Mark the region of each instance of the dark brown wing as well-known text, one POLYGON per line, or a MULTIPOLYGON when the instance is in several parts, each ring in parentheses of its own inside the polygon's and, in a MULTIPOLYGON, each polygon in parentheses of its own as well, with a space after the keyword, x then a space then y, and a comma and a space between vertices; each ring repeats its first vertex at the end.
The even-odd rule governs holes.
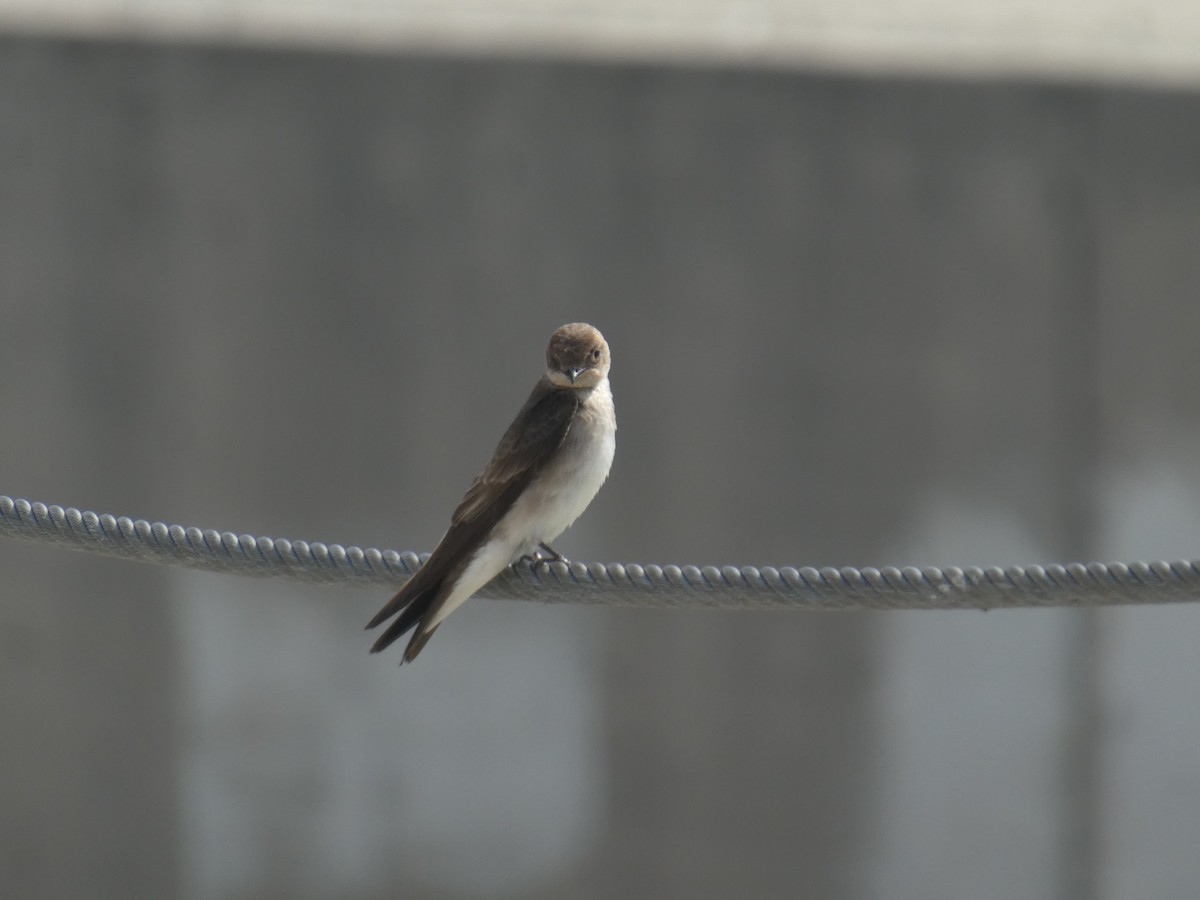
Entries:
POLYGON ((575 391, 555 388, 542 378, 499 443, 490 461, 474 482, 453 514, 452 524, 468 523, 480 518, 499 519, 516 498, 505 497, 515 485, 524 486, 563 442, 580 403, 575 391), (498 515, 492 516, 498 503, 504 506, 498 515))
POLYGON ((431 611, 436 609, 449 587, 546 461, 565 439, 579 405, 575 391, 556 389, 542 378, 499 443, 490 461, 473 483, 453 515, 450 527, 428 560, 367 625, 372 629, 400 611, 399 616, 373 645, 372 653, 384 649, 416 625, 431 611))

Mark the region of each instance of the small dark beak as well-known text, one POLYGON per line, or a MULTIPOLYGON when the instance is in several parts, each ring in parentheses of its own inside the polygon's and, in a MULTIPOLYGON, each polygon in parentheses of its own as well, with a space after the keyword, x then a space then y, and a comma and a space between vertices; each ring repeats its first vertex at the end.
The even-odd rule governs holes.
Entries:
POLYGON ((574 384, 581 373, 586 371, 587 367, 577 367, 568 370, 567 374, 572 384, 574 384))

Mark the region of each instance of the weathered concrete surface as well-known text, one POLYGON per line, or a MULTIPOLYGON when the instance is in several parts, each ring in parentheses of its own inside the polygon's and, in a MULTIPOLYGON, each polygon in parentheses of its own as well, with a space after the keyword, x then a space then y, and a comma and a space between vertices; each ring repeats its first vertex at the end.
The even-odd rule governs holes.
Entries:
MULTIPOLYGON (((1196 487, 1196 236, 1200 234, 1200 100, 1193 96, 1017 84, 894 82, 775 73, 326 55, 8 39, 0 43, 0 458, 7 494, 254 533, 426 549, 537 374, 545 335, 563 321, 591 319, 611 340, 621 432, 613 479, 562 548, 573 557, 648 562, 813 564, 1014 563, 1074 556, 1187 555, 1196 487)), ((1131 896, 1196 884, 1195 822, 1159 817, 1139 797, 1193 795, 1196 675, 1186 648, 1154 635, 1154 613, 1105 617, 1104 732, 1106 844, 1072 839, 1072 809, 1095 808, 1100 785, 1071 780, 1073 619, 1052 616, 948 618, 692 615, 471 604, 411 669, 368 655, 360 626, 382 599, 178 573, 1 545, 0 670, 0 869, 13 896, 556 896, 1066 897, 1080 867, 1131 896), (1138 741, 1107 702, 1138 710, 1138 741), (1139 763, 1148 759, 1176 779, 1167 790, 1139 763)), ((1196 611, 1175 610, 1170 634, 1186 633, 1196 611)))
POLYGON ((410 0, 357 0, 352 4, 321 0, 281 3, 271 0, 147 0, 0 0, 0 28, 73 36, 121 38, 131 35, 163 41, 208 40, 249 45, 332 47, 412 54, 455 53, 662 63, 676 62, 898 74, 1082 79, 1114 83, 1200 85, 1200 7, 1174 0, 1047 0, 998 3, 976 0, 693 0, 461 0, 449 5, 410 0))

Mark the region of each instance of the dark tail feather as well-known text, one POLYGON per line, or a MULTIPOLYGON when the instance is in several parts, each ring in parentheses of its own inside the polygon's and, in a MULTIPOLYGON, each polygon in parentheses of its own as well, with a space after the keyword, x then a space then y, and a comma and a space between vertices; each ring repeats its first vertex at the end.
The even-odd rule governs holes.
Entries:
POLYGON ((378 611, 365 627, 367 631, 376 627, 389 618, 410 602, 410 598, 405 597, 406 591, 402 588, 378 611))
POLYGON ((430 608, 440 589, 440 583, 436 583, 416 593, 409 592, 403 587, 397 594, 371 621, 367 628, 374 628, 399 610, 399 616, 388 627, 371 648, 371 653, 377 653, 389 646, 417 625, 421 619, 430 608))
POLYGON ((405 650, 403 658, 403 662, 410 663, 414 660, 439 626, 435 625, 427 630, 421 627, 414 633, 405 650))

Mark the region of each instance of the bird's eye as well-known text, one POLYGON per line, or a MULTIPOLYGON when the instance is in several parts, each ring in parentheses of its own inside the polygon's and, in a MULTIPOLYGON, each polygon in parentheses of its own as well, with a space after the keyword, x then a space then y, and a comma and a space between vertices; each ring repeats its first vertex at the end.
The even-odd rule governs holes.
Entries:
POLYGON ((597 361, 601 358, 601 352, 599 348, 597 348, 592 350, 591 355, 592 360, 597 361))

